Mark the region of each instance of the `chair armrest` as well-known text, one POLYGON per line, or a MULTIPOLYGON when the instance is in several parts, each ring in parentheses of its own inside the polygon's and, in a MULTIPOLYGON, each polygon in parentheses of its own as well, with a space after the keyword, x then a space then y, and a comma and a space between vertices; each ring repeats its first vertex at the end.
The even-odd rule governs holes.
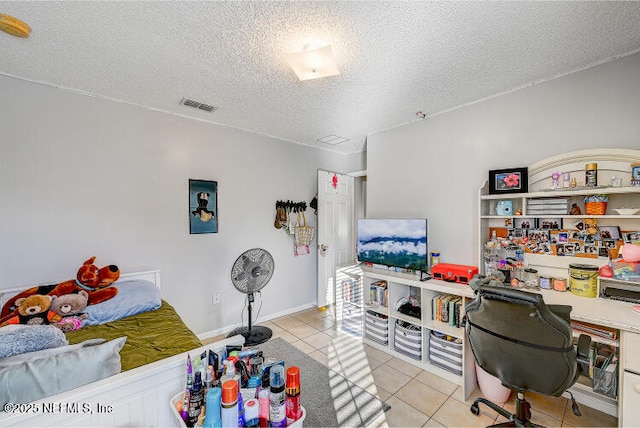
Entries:
POLYGON ((581 373, 589 377, 589 368, 590 364, 589 360, 589 356, 591 344, 591 337, 581 333, 578 339, 577 354, 576 358, 581 373))

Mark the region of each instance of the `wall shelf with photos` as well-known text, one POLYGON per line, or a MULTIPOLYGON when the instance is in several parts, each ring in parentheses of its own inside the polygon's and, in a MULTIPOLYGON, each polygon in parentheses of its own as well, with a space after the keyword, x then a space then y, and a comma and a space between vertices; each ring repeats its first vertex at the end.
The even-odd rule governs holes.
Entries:
MULTIPOLYGON (((489 181, 480 190, 480 241, 484 246, 493 236, 512 239, 524 244, 525 264, 541 268, 541 274, 566 275, 568 265, 572 263, 586 263, 602 266, 617 256, 619 248, 625 243, 640 243, 640 211, 632 213, 617 211, 624 208, 640 208, 640 186, 633 185, 633 165, 638 163, 640 156, 639 150, 587 150, 554 157, 532 165, 528 167, 528 193, 490 194, 489 181), (596 162, 598 166, 598 187, 584 187, 585 165, 596 162), (597 199, 593 195, 606 195, 606 204, 600 204, 601 211, 594 211, 591 204, 588 211, 585 202, 597 199), (563 179, 554 183, 552 177, 553 172, 560 172, 555 176, 577 178, 577 187, 564 187, 563 179), (563 256, 551 258, 547 256, 563 256)), ((479 260, 484 261, 485 252, 482 247, 479 260)), ((481 261, 481 271, 487 273, 481 261)))

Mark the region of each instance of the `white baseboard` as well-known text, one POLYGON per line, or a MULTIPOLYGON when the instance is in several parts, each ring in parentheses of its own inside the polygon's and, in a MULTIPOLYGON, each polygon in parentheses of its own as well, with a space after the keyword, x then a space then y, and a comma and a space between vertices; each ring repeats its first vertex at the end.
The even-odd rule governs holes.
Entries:
MULTIPOLYGON (((260 322, 264 322, 268 321, 295 313, 304 310, 315 307, 317 305, 310 303, 295 307, 291 308, 263 317, 255 322, 256 325, 260 324, 260 322)), ((236 328, 244 325, 241 323, 223 327, 213 330, 198 334, 197 336, 200 340, 204 340, 212 338, 232 331, 236 328)))

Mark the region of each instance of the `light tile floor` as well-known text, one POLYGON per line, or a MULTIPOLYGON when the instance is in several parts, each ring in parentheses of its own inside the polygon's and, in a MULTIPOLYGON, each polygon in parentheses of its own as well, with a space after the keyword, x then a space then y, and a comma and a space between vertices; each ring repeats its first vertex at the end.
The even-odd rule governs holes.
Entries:
MULTIPOLYGON (((482 395, 477 388, 468 401, 463 399, 461 387, 364 343, 360 340, 336 330, 336 326, 333 311, 313 308, 259 324, 272 328, 274 338, 279 336, 319 362, 339 372, 344 376, 391 406, 389 410, 371 425, 376 427, 481 427, 507 420, 485 406, 480 405, 481 414, 475 417, 468 408, 475 398, 482 395)), ((527 392, 527 399, 532 405, 532 422, 550 427, 617 427, 617 418, 580 404, 581 417, 573 416, 570 400, 562 397, 549 397, 527 392)), ((512 413, 515 409, 514 394, 503 407, 512 413)), ((203 341, 208 343, 222 339, 226 334, 203 341)))

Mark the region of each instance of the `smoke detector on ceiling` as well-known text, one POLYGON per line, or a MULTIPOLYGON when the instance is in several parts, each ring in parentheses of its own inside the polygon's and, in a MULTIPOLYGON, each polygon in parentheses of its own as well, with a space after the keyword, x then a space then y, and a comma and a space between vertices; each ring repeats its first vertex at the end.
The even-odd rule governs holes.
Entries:
POLYGON ((215 111, 217 109, 214 106, 197 101, 191 99, 185 98, 183 98, 180 102, 179 104, 182 105, 189 107, 198 109, 211 113, 215 111))

